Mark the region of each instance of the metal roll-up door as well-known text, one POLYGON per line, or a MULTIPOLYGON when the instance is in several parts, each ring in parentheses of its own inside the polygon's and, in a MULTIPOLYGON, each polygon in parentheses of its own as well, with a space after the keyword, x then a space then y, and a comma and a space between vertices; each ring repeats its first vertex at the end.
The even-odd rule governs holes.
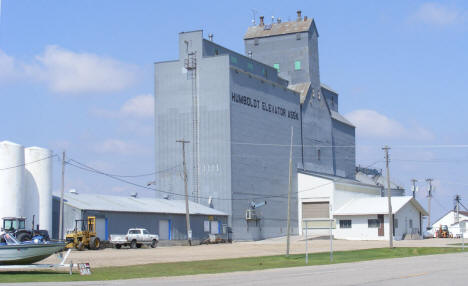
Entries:
POLYGON ((303 203, 302 204, 302 218, 304 219, 319 218, 329 218, 329 202, 305 202, 303 203))

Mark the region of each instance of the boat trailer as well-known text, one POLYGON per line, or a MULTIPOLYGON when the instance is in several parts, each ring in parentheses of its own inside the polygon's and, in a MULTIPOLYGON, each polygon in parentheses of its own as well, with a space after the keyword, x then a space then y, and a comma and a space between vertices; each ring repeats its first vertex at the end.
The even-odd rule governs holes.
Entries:
MULTIPOLYGON (((55 270, 68 269, 70 275, 73 275, 73 268, 79 269, 82 275, 90 275, 90 269, 88 263, 83 263, 75 264, 71 261, 70 263, 65 263, 72 249, 68 249, 59 264, 37 264, 15 265, 0 265, 0 274, 2 270, 16 270, 20 271, 37 270, 44 270, 48 269, 55 270)), ((61 253, 57 255, 60 257, 61 253)))

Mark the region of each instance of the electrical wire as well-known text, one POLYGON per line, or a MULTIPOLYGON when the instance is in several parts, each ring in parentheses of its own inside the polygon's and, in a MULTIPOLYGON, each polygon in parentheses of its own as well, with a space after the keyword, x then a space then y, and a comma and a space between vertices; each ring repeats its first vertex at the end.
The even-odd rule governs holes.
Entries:
POLYGON ((17 168, 32 164, 42 161, 58 156, 57 154, 53 154, 53 155, 43 158, 33 161, 17 165, 0 169, 0 171, 2 171, 17 168))
MULTIPOLYGON (((154 175, 160 173, 162 173, 173 170, 173 169, 177 169, 181 165, 177 165, 166 169, 155 172, 143 174, 135 175, 125 175, 113 174, 105 172, 102 172, 115 177, 127 178, 131 178, 144 177, 154 175)), ((79 162, 72 159, 69 160, 72 161, 82 166, 86 168, 89 167, 79 162)), ((94 168, 90 167, 89 166, 90 170, 95 170, 94 168)))
MULTIPOLYGON (((186 195, 154 188, 147 186, 141 185, 112 175, 91 167, 85 164, 81 163, 76 160, 70 158, 69 160, 65 162, 68 165, 75 167, 79 169, 98 174, 106 176, 115 180, 141 188, 152 191, 156 191, 161 192, 167 194, 184 197, 186 195), (77 163, 75 164, 71 162, 77 163)), ((213 199, 232 201, 236 201, 268 199, 272 199, 276 198, 283 199, 288 199, 288 194, 269 195, 265 195, 256 193, 249 193, 253 196, 259 196, 257 197, 235 198, 229 198, 211 197, 212 200, 213 199)), ((332 184, 337 181, 333 181, 317 186, 297 191, 299 193, 319 188, 326 185, 332 184)), ((210 197, 197 197, 192 195, 187 196, 193 198, 209 199, 210 197)), ((299 199, 295 195, 292 199, 299 199)))

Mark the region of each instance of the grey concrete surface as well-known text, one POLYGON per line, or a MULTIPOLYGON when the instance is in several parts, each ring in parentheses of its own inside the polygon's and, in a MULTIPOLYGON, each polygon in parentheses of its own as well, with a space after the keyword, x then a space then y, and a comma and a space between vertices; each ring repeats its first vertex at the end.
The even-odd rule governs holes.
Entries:
POLYGON ((401 286, 408 285, 416 286, 421 285, 467 285, 468 275, 466 268, 468 264, 468 253, 437 255, 368 261, 364 262, 317 266, 276 269, 258 271, 203 275, 195 275, 179 277, 172 277, 110 281, 55 283, 11 284, 15 285, 136 285, 140 286, 147 285, 168 285, 172 286, 185 285, 221 285, 225 286, 234 285, 325 285, 397 285, 401 286))

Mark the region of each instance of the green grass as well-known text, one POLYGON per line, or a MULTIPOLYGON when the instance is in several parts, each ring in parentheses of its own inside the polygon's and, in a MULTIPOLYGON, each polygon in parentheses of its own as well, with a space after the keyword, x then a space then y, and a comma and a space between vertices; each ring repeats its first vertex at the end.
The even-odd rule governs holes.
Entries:
MULTIPOLYGON (((66 273, 55 272, 51 271, 21 272, 0 272, 0 282, 31 282, 64 281, 103 280, 109 280, 139 278, 200 274, 258 270, 266 269, 305 266, 305 254, 291 255, 288 259, 284 256, 270 256, 201 261, 166 263, 161 263, 141 265, 121 267, 105 267, 92 269, 93 273, 91 276, 81 276, 75 273, 71 276, 66 273)), ((413 256, 462 252, 461 248, 447 247, 422 247, 418 248, 396 248, 392 249, 384 248, 347 251, 339 251, 334 253, 334 259, 333 263, 341 263, 413 256)), ((330 264, 329 253, 315 253, 309 255, 309 265, 319 265, 330 264)))

